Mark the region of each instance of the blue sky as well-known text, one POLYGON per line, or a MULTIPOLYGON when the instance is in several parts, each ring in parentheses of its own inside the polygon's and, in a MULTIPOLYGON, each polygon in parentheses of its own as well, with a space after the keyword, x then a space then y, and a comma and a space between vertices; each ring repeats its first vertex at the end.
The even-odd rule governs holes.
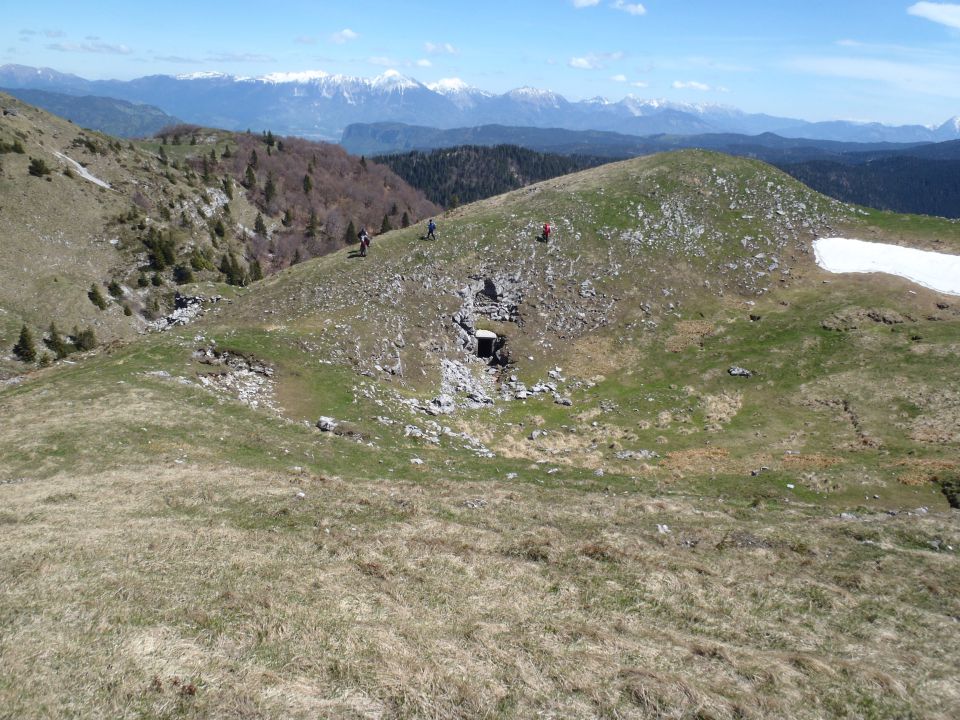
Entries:
POLYGON ((495 93, 526 85, 553 90, 573 100, 600 95, 617 101, 626 95, 729 105, 745 110, 814 120, 845 119, 934 124, 960 114, 960 4, 903 0, 645 0, 486 0, 482 3, 375 0, 344 2, 234 2, 166 0, 147 4, 102 0, 95 3, 38 0, 6 6, 0 33, 0 62, 49 67, 95 80, 214 70, 240 75, 316 70, 370 77, 391 68, 427 83, 451 77, 495 93))

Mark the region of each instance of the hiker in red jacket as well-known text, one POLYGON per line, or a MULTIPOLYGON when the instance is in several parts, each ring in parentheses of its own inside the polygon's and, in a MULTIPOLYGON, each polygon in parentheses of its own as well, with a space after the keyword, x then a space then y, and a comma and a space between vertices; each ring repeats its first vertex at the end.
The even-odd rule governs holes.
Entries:
POLYGON ((546 222, 543 227, 543 238, 544 242, 548 242, 550 237, 551 229, 549 222, 546 222))

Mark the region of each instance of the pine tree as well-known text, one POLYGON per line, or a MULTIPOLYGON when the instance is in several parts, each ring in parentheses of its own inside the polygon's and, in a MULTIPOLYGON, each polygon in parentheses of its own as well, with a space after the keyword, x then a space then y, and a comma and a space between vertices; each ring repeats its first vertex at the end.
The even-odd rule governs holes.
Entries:
POLYGON ((306 235, 309 237, 316 237, 318 229, 319 224, 317 216, 315 210, 311 208, 310 218, 306 227, 306 235))
POLYGON ((262 268, 258 259, 254 258, 249 264, 250 274, 250 280, 254 281, 263 280, 263 273, 262 268))
POLYGON ((281 222, 284 227, 289 227, 293 224, 294 218, 291 210, 289 207, 285 209, 284 215, 281 222))
POLYGON ((349 223, 344 236, 344 242, 347 244, 354 244, 358 242, 357 233, 356 229, 352 220, 349 223))
POLYGON ((222 181, 222 185, 224 192, 228 199, 233 200, 233 184, 232 180, 228 177, 224 177, 222 181))
POLYGON ((227 159, 231 158, 232 156, 229 145, 226 145, 224 150, 222 154, 222 158, 227 159))
POLYGON ((255 220, 254 227, 255 232, 260 235, 267 235, 267 229, 262 215, 258 213, 255 220))
POLYGON ((256 151, 252 150, 249 157, 248 165, 253 168, 257 168, 258 164, 258 157, 256 151))
POLYGON ((277 191, 272 172, 268 174, 268 178, 264 190, 265 201, 269 204, 275 197, 277 191))
POLYGON ((32 334, 27 326, 23 323, 20 333, 18 341, 13 348, 14 355, 23 362, 34 362, 36 358, 36 350, 32 334))
MULTIPOLYGON (((163 146, 160 146, 158 155, 160 163, 166 166, 168 163, 168 157, 165 150, 163 146)), ((164 144, 166 144, 166 138, 164 138, 164 144)))
POLYGON ((305 194, 309 194, 312 190, 313 186, 312 180, 309 174, 305 174, 303 178, 303 190, 305 194))
POLYGON ((388 232, 393 229, 389 219, 388 215, 385 214, 383 218, 380 230, 381 234, 388 232))
POLYGON ((408 212, 404 210, 401 220, 401 228, 405 228, 409 227, 410 223, 408 212))
POLYGON ((62 359, 69 354, 69 349, 65 341, 59 332, 54 322, 51 322, 49 329, 50 338, 45 341, 48 348, 53 351, 57 360, 62 359))
POLYGON ((295 265, 300 263, 302 261, 300 249, 297 248, 293 257, 291 261, 291 265, 295 265))
POLYGON ((252 190, 256 187, 256 176, 252 165, 248 165, 245 172, 245 179, 244 183, 245 187, 252 190))

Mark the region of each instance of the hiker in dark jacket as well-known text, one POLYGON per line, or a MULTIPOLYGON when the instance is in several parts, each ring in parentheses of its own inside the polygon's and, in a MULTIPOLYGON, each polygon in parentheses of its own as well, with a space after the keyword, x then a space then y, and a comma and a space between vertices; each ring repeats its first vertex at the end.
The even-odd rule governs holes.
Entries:
POLYGON ((370 244, 370 239, 365 227, 362 227, 358 234, 358 238, 360 242, 360 257, 366 257, 368 248, 370 244))
POLYGON ((432 218, 428 221, 427 232, 425 239, 437 240, 435 233, 436 229, 436 224, 432 218))

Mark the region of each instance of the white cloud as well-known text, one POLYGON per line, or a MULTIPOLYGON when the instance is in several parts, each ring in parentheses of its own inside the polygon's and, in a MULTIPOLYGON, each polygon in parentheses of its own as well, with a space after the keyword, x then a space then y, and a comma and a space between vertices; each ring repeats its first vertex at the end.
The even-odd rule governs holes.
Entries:
POLYGON ((601 67, 594 58, 588 57, 574 57, 569 60, 568 65, 573 68, 591 70, 598 69, 601 67))
POLYGON ((275 58, 265 54, 228 52, 224 53, 213 54, 205 58, 205 62, 224 63, 228 63, 237 62, 241 63, 252 62, 276 62, 275 58))
POLYGON ((459 53, 456 47, 449 43, 438 43, 426 42, 423 47, 428 54, 444 54, 455 55, 459 53))
POLYGON ((572 58, 568 61, 568 65, 572 68, 594 70, 603 69, 609 62, 613 62, 621 59, 625 56, 623 52, 618 51, 616 52, 595 54, 597 53, 591 53, 586 56, 572 58))
POLYGON ((623 74, 617 74, 613 76, 610 79, 615 82, 625 82, 627 81, 627 77, 623 74))
POLYGON ((359 34, 348 28, 342 30, 331 35, 330 40, 337 44, 343 44, 349 41, 355 40, 359 38, 359 34))
POLYGON ((695 81, 674 81, 671 86, 675 89, 692 89, 702 91, 710 91, 710 86, 704 83, 695 81))
POLYGON ((638 16, 646 14, 646 9, 644 5, 640 3, 629 3, 622 0, 615 0, 610 7, 622 11, 632 15, 638 16))
POLYGON ((645 81, 636 81, 631 83, 631 86, 639 88, 645 88, 649 87, 649 83, 645 81))
POLYGON ((933 22, 954 28, 960 29, 960 4, 948 3, 918 2, 907 9, 908 14, 924 18, 933 22))
POLYGON ((600 0, 572 0, 575 8, 582 8, 595 6, 599 4, 600 0))
POLYGON ((63 52, 128 55, 133 52, 130 48, 122 44, 110 44, 101 42, 77 43, 64 42, 49 44, 45 48, 52 50, 63 52))
POLYGON ((427 68, 432 67, 432 63, 429 59, 423 58, 417 60, 415 64, 419 67, 427 68))
POLYGON ((960 66, 953 64, 924 64, 916 62, 902 62, 880 59, 832 57, 818 57, 797 57, 788 64, 790 68, 816 75, 870 81, 894 86, 904 91, 918 92, 935 96, 955 98, 960 97, 960 66))

